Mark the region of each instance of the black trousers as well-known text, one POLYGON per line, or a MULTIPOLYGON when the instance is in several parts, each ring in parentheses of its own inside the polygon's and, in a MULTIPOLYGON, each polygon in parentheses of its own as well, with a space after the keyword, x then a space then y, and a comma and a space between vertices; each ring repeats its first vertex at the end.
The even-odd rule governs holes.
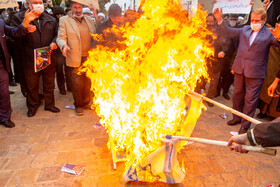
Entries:
MULTIPOLYGON (((11 115, 11 106, 10 102, 9 87, 9 80, 8 73, 4 67, 0 67, 0 122, 4 122, 10 119, 11 115)), ((1 60, 0 63, 2 63, 1 60)))
MULTIPOLYGON (((79 74, 78 73, 78 68, 70 67, 72 74, 71 79, 72 77, 71 83, 72 81, 72 95, 73 93, 74 103, 75 107, 83 107, 89 104, 90 103, 91 95, 90 89, 91 87, 91 80, 87 77, 86 77, 85 73, 79 74)), ((82 63, 86 61, 86 58, 83 57, 82 59, 82 63)))
POLYGON ((34 69, 26 68, 24 70, 25 77, 27 85, 27 101, 26 99, 28 109, 31 110, 36 110, 38 109, 40 105, 39 92, 39 78, 41 74, 43 81, 43 93, 45 100, 45 109, 50 109, 55 106, 54 94, 55 82, 54 84, 55 75, 55 71, 56 67, 55 63, 50 64, 47 68, 40 71, 36 73, 35 74, 34 69))

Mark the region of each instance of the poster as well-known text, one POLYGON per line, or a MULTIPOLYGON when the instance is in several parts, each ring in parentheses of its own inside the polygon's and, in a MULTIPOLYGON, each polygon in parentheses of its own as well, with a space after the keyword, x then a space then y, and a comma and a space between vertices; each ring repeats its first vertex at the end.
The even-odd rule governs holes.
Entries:
POLYGON ((98 0, 72 0, 74 1, 87 6, 90 6, 91 3, 98 11, 100 9, 99 6, 98 0))
POLYGON ((17 0, 1 0, 0 3, 0 9, 10 8, 14 7, 19 6, 17 2, 17 0))
POLYGON ((198 0, 182 0, 180 1, 182 6, 184 10, 188 10, 190 16, 191 16, 195 15, 197 8, 198 4, 198 0))
POLYGON ((217 0, 217 1, 214 5, 213 10, 217 8, 222 8, 223 12, 223 14, 227 14, 231 13, 238 14, 249 14, 251 9, 250 0, 217 0))
POLYGON ((37 72, 44 69, 51 64, 51 47, 49 46, 46 47, 34 49, 34 68, 35 72, 37 72))

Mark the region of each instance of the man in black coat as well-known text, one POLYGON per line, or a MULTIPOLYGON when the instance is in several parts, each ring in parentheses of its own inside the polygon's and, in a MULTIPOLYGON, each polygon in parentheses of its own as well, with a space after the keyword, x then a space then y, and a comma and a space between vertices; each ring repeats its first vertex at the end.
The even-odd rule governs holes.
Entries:
MULTIPOLYGON (((35 116, 36 112, 40 105, 39 92, 39 78, 42 74, 43 82, 43 93, 45 100, 45 110, 56 113, 61 111, 55 107, 54 92, 55 85, 54 81, 55 77, 55 67, 56 65, 54 61, 46 68, 38 72, 34 72, 34 49, 49 46, 53 49, 57 48, 56 42, 57 30, 58 26, 55 18, 48 14, 44 12, 44 6, 42 0, 30 0, 26 2, 30 10, 39 10, 38 18, 31 22, 31 24, 36 26, 37 30, 33 33, 27 35, 21 39, 23 53, 22 59, 24 62, 24 74, 26 79, 27 87, 27 105, 28 109, 27 116, 30 117, 35 116)), ((14 15, 12 19, 15 27, 20 24, 24 17, 24 12, 21 12, 14 15)))
POLYGON ((36 27, 32 26, 28 26, 30 22, 36 18, 37 16, 33 13, 36 11, 30 11, 32 12, 27 11, 24 15, 24 18, 21 24, 16 28, 11 27, 6 25, 2 19, 0 19, 0 35, 1 33, 0 42, 0 96, 0 124, 4 125, 6 127, 11 128, 15 126, 15 124, 10 120, 11 116, 11 111, 12 111, 10 102, 9 87, 9 80, 8 73, 12 71, 11 70, 9 61, 10 57, 6 43, 6 35, 13 38, 17 38, 21 37, 25 35, 29 32, 32 32, 36 30, 36 27))

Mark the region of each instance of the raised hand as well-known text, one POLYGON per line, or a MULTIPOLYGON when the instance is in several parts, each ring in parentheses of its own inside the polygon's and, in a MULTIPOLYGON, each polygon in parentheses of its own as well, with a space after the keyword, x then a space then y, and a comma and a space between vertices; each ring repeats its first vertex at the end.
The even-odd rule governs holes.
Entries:
POLYGON ((32 32, 36 31, 36 26, 32 25, 28 25, 27 29, 28 31, 28 33, 32 33, 32 32))
POLYGON ((23 21, 22 24, 25 28, 27 28, 30 22, 39 17, 38 16, 38 15, 35 10, 30 11, 29 9, 25 12, 25 16, 23 21))
POLYGON ((222 20, 222 15, 223 13, 221 8, 219 8, 221 9, 217 8, 212 12, 214 16, 218 22, 218 23, 222 22, 223 18, 222 20))
POLYGON ((280 25, 278 24, 276 24, 275 27, 274 31, 272 28, 270 30, 271 32, 279 42, 280 40, 280 25))
POLYGON ((263 3, 263 7, 266 11, 269 4, 270 4, 270 0, 264 0, 263 3))

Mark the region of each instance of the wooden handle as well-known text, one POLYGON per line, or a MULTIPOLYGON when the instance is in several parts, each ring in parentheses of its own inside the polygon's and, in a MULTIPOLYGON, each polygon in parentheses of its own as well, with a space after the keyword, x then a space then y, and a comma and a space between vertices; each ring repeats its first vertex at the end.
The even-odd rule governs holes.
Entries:
POLYGON ((218 102, 217 102, 202 95, 192 91, 190 91, 187 95, 191 96, 192 97, 197 100, 201 101, 202 99, 215 105, 220 107, 221 108, 222 108, 227 111, 232 113, 249 121, 255 124, 258 124, 262 122, 260 121, 259 121, 238 111, 231 108, 218 102))
MULTIPOLYGON (((230 147, 226 145, 229 143, 225 141, 209 140, 210 139, 194 138, 189 137, 175 136, 167 135, 166 138, 167 139, 176 139, 186 141, 190 141, 202 143, 206 144, 217 145, 219 146, 230 147)), ((242 145, 242 148, 246 149, 248 151, 252 151, 257 152, 274 156, 276 155, 277 151, 276 149, 269 148, 265 148, 258 146, 252 146, 242 145)), ((231 147, 233 148, 237 145, 233 145, 231 147)))

